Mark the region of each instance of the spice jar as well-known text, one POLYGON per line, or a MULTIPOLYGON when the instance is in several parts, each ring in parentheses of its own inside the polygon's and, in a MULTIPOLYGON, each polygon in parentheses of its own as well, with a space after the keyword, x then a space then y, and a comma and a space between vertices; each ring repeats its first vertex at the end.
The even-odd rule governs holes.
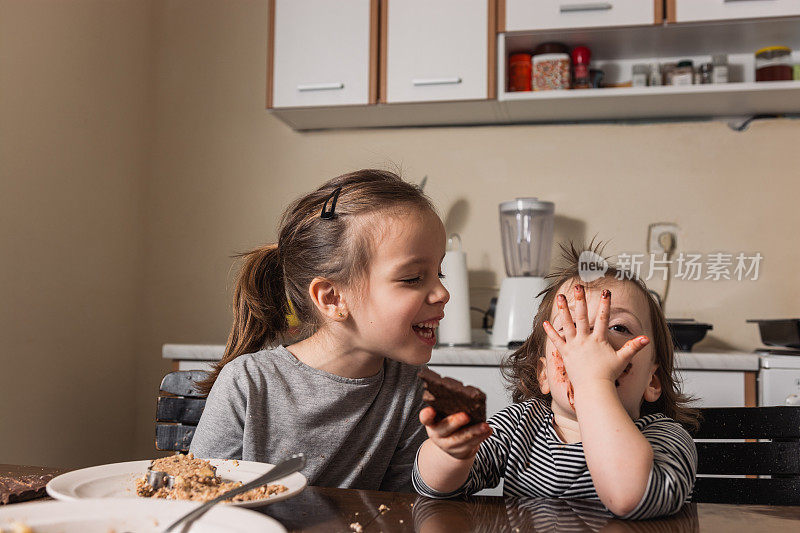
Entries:
POLYGON ((589 71, 589 66, 591 55, 589 48, 582 46, 578 46, 572 50, 571 54, 573 70, 573 89, 581 89, 592 88, 592 84, 589 71))
POLYGON ((666 63, 661 66, 662 76, 662 81, 663 85, 672 85, 672 78, 675 71, 677 67, 677 63, 666 63))
POLYGON ((695 83, 700 84, 712 84, 713 63, 706 63, 699 66, 697 74, 695 83))
POLYGON ((690 60, 684 60, 679 62, 678 61, 676 68, 672 71, 671 80, 671 85, 692 85, 694 80, 694 73, 693 62, 690 60))
POLYGON ((728 83, 728 58, 726 54, 720 54, 712 56, 712 83, 728 83))
POLYGON ((773 46, 759 49, 755 54, 755 76, 757 82, 766 81, 777 81, 792 80, 793 76, 793 68, 791 62, 791 49, 783 46, 773 46))
POLYGON ((531 55, 527 53, 510 54, 509 60, 508 81, 508 92, 525 91, 532 91, 532 70, 531 55))
POLYGON ((646 64, 635 64, 632 68, 632 87, 644 87, 648 85, 648 80, 649 66, 646 64))
POLYGON ((649 67, 649 74, 648 85, 653 86, 658 86, 662 85, 662 76, 659 64, 657 63, 652 63, 649 67))
POLYGON ((560 43, 543 43, 537 47, 534 53, 533 60, 533 91, 561 89, 569 89, 570 85, 570 59, 567 53, 567 47, 560 43))

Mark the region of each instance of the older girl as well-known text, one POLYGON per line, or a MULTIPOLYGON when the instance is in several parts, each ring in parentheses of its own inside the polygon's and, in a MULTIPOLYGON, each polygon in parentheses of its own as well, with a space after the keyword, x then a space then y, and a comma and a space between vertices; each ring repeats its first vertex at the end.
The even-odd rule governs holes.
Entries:
POLYGON ((234 319, 224 356, 203 386, 210 392, 190 449, 197 456, 275 462, 295 452, 305 452, 308 464, 303 471, 313 485, 403 491, 411 490, 410 474, 415 453, 425 436, 418 419, 421 406, 421 389, 415 373, 430 357, 437 326, 449 296, 440 279, 440 265, 445 252, 445 231, 428 198, 417 188, 387 171, 364 170, 336 177, 287 207, 280 226, 278 242, 244 254, 244 263, 235 288, 234 319), (298 316, 302 329, 299 342, 286 344, 290 308, 298 316))

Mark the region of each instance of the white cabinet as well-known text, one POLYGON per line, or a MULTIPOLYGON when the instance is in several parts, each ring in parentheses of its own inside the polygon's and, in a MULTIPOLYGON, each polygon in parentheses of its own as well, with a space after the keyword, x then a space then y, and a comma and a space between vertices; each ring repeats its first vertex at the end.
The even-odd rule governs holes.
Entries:
POLYGON ((800 405, 800 357, 792 355, 765 355, 761 360, 761 369, 759 373, 759 406, 800 405))
POLYGON ((733 19, 777 17, 800 15, 800 1, 796 0, 675 0, 675 22, 707 21, 733 19))
POLYGON ((680 388, 682 392, 696 399, 690 406, 694 407, 742 407, 746 406, 745 390, 746 372, 728 371, 681 370, 675 372, 681 379, 680 388))
POLYGON ((385 103, 481 99, 488 98, 489 24, 489 6, 494 4, 485 0, 387 0, 383 38, 386 42, 385 83, 382 88, 385 103))
POLYGON ((652 25, 655 21, 655 3, 651 0, 617 0, 595 1, 567 0, 507 0, 505 15, 505 31, 515 31, 572 28, 581 28, 611 26, 652 25))
POLYGON ((371 77, 378 77, 371 70, 371 48, 377 49, 377 35, 372 35, 377 29, 377 0, 274 0, 274 15, 272 19, 272 104, 273 108, 370 104, 371 77))

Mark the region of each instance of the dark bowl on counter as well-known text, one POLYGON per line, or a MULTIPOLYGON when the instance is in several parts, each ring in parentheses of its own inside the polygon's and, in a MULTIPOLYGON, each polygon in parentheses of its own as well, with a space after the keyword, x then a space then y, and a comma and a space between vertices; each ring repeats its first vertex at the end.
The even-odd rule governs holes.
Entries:
POLYGON ((667 319, 667 323, 672 336, 675 349, 681 351, 691 351, 692 346, 704 338, 708 330, 713 329, 713 325, 705 323, 699 323, 689 319, 667 319))
POLYGON ((768 346, 775 346, 800 349, 800 319, 748 319, 748 323, 758 323, 762 343, 768 346))

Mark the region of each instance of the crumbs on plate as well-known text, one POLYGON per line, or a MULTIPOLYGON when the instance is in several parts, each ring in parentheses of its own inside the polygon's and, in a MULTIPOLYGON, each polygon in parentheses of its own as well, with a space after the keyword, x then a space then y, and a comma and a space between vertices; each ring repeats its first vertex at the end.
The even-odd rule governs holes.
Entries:
MULTIPOLYGON (((208 501, 243 484, 237 481, 223 481, 209 461, 195 458, 192 453, 185 455, 176 455, 152 460, 150 470, 164 472, 174 477, 174 483, 172 488, 162 487, 156 490, 148 484, 146 476, 136 479, 136 492, 138 496, 145 497, 178 500, 208 501)), ((239 502, 261 500, 288 490, 287 486, 276 484, 271 484, 258 487, 233 497, 230 501, 239 502)))

